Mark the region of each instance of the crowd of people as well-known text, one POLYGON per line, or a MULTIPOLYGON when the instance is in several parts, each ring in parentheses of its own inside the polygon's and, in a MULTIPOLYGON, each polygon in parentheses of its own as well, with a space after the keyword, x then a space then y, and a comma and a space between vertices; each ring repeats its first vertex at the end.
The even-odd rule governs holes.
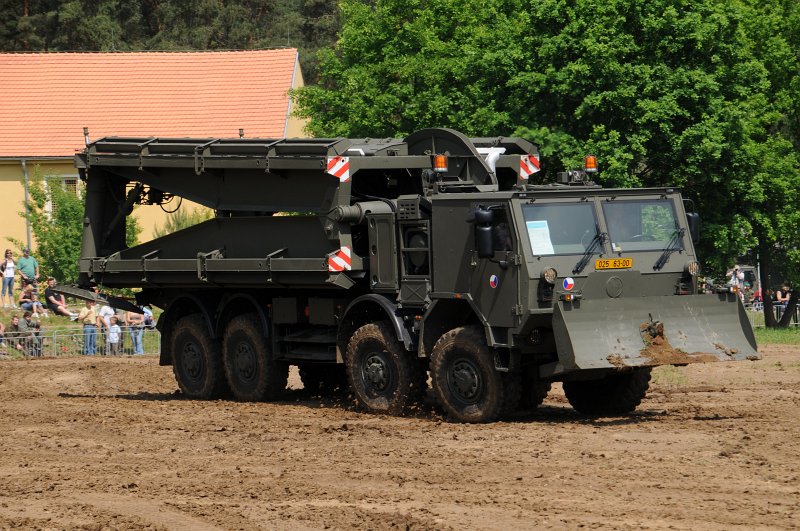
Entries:
POLYGON ((87 300, 82 308, 76 312, 70 309, 63 294, 56 291, 56 280, 51 277, 47 278, 42 301, 39 297, 39 263, 31 256, 29 248, 24 248, 22 256, 15 260, 12 251, 7 249, 0 265, 2 276, 2 301, 4 309, 23 310, 22 317, 14 313, 8 324, 0 323, 0 349, 10 349, 28 356, 40 356, 42 352, 42 329, 41 320, 54 316, 62 316, 78 323, 83 329, 82 354, 87 355, 106 354, 111 355, 122 354, 126 335, 130 337, 131 345, 129 352, 135 355, 144 354, 143 341, 144 330, 155 326, 152 310, 149 306, 142 308, 143 313, 132 311, 116 311, 105 303, 97 310, 97 300, 103 300, 98 291, 94 300, 87 300), (14 299, 15 283, 19 277, 19 299, 14 299))
POLYGON ((763 293, 760 288, 754 289, 751 282, 747 278, 739 266, 735 266, 726 273, 728 285, 736 288, 740 298, 746 306, 761 307, 763 304, 765 295, 770 299, 777 318, 780 319, 788 304, 792 291, 791 283, 787 280, 782 283, 779 289, 775 290, 766 289, 763 293))

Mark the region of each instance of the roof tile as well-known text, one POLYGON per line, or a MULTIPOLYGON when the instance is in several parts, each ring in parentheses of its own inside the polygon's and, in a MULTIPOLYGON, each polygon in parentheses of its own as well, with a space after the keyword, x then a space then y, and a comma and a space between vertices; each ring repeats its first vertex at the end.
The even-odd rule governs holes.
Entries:
POLYGON ((277 138, 283 135, 289 104, 288 92, 291 88, 298 50, 288 48, 273 50, 210 52, 57 53, 0 53, 0 157, 35 157, 68 156, 84 147, 83 127, 88 127, 92 139, 104 136, 236 137, 241 127, 247 137, 277 138))

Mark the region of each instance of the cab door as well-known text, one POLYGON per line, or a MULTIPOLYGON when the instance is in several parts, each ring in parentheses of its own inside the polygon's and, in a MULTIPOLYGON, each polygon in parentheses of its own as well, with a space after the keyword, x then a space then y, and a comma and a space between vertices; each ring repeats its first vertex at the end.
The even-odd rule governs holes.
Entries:
POLYGON ((519 308, 519 239, 514 228, 507 205, 490 206, 494 214, 493 228, 494 254, 491 259, 477 257, 477 253, 473 254, 472 260, 477 261, 471 276, 470 291, 476 305, 491 327, 516 327, 519 308))

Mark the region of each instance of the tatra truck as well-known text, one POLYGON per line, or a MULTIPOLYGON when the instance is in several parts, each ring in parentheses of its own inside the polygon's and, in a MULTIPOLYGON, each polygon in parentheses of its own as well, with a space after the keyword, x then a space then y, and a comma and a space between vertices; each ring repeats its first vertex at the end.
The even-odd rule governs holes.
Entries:
POLYGON ((646 394, 653 366, 758 359, 754 334, 736 293, 697 294, 698 261, 692 243, 698 239, 699 219, 675 188, 607 189, 591 182, 597 161, 590 156, 584 169, 560 173, 558 183, 538 183, 539 155, 537 146, 519 137, 471 138, 451 129, 431 128, 397 139, 306 139, 107 137, 90 143, 75 158, 86 192, 78 296, 93 289, 133 288, 138 306, 149 304, 163 309, 157 325, 161 333, 160 364, 172 366, 181 393, 196 400, 228 395, 245 402, 279 398, 286 387, 289 367, 297 366, 305 387, 323 389, 344 385, 365 411, 401 415, 431 388, 446 417, 456 422, 490 422, 541 403, 553 382, 561 382, 570 405, 585 415, 618 415, 634 411, 646 394), (212 219, 128 248, 125 218, 136 208, 178 209, 184 200, 213 209, 212 219))

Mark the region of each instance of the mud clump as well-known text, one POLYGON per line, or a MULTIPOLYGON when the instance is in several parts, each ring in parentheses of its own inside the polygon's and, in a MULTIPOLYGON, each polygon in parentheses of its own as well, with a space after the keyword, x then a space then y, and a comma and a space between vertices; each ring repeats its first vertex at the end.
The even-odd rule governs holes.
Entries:
POLYGON ((640 351, 640 356, 650 361, 645 365, 678 365, 714 361, 718 361, 717 357, 711 354, 698 352, 689 354, 672 346, 664 333, 664 328, 663 323, 657 321, 653 322, 645 322, 640 325, 640 330, 645 347, 640 351))

